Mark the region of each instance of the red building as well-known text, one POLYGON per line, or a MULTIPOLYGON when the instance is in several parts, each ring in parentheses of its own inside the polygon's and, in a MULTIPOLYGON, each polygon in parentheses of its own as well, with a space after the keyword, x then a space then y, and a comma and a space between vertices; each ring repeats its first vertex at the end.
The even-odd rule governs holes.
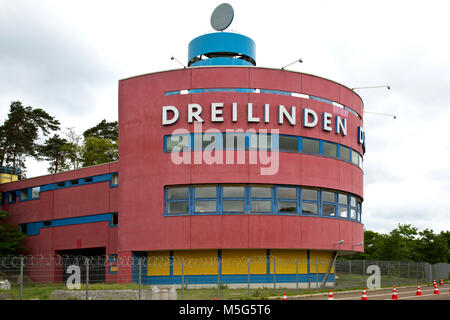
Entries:
MULTIPOLYGON (((275 272, 280 282, 294 283, 298 272, 301 282, 306 283, 317 271, 323 280, 336 253, 349 254, 363 251, 363 226, 361 220, 361 204, 363 200, 363 173, 362 169, 363 143, 363 102, 357 94, 345 86, 327 79, 303 73, 255 67, 254 41, 239 34, 216 32, 194 39, 189 46, 189 67, 119 80, 119 162, 18 181, 0 185, 4 198, 3 208, 10 213, 9 222, 19 226, 28 236, 27 243, 31 254, 99 254, 114 257, 149 256, 145 269, 144 283, 180 283, 182 274, 193 284, 217 283, 218 273, 224 283, 246 283, 249 271, 247 261, 259 261, 251 265, 252 283, 272 283, 275 272), (192 264, 182 270, 179 262, 200 258, 218 262, 214 265, 192 264), (153 257, 164 257, 171 263, 158 265, 153 257), (303 261, 299 270, 291 262, 303 261), (274 261, 290 261, 276 267, 274 261), (318 271, 315 262, 319 259, 320 263, 318 271), (239 260, 247 262, 242 264, 233 263, 239 260)), ((120 267, 105 270, 105 281, 131 281, 133 276, 120 267)), ((328 281, 334 281, 332 269, 328 281)))

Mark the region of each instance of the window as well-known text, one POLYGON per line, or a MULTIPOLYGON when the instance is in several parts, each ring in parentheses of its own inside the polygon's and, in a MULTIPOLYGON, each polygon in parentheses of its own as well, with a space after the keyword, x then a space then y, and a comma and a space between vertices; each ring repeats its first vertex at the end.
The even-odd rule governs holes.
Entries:
POLYGON ((58 184, 57 182, 57 187, 65 187, 65 182, 59 182, 58 184))
POLYGON ((117 226, 118 224, 118 213, 114 213, 112 214, 112 218, 111 225, 113 226, 117 226))
POLYGON ((336 204, 335 206, 336 200, 336 196, 334 192, 326 191, 322 191, 322 203, 323 201, 322 208, 322 215, 325 216, 335 216, 336 214, 336 204))
POLYGON ((167 214, 185 214, 189 212, 189 187, 174 187, 167 189, 167 202, 168 200, 167 214))
POLYGON ((222 209, 224 213, 245 213, 245 186, 222 186, 223 200, 223 209, 222 209))
POLYGON ((217 186, 196 186, 194 190, 195 198, 195 213, 212 213, 217 212, 217 186))
POLYGON ((308 154, 320 154, 320 151, 319 140, 312 139, 306 138, 302 138, 302 152, 308 154))
POLYGON ((319 211, 318 210, 318 190, 314 189, 304 188, 302 188, 302 214, 311 215, 309 214, 317 215, 319 211))
POLYGON ((223 141, 225 150, 245 150, 245 134, 243 133, 226 133, 225 132, 223 141))
POLYGON ((164 151, 169 152, 175 152, 183 150, 189 150, 190 148, 190 135, 174 135, 170 136, 165 136, 166 150, 164 151))
POLYGON ((28 198, 28 189, 24 189, 20 191, 20 199, 21 201, 29 199, 28 198))
POLYGON ((363 168, 363 159, 361 155, 358 155, 359 159, 359 166, 362 170, 363 168))
POLYGON ((36 186, 38 187, 33 187, 32 190, 31 195, 32 199, 35 199, 40 198, 40 186, 36 186))
POLYGON ((338 195, 338 205, 339 203, 338 209, 338 213, 339 217, 348 218, 348 195, 340 193, 338 195))
POLYGON ((188 187, 182 187, 178 188, 172 188, 168 189, 168 198, 169 200, 182 199, 188 199, 188 187))
POLYGON ((322 215, 325 216, 335 216, 335 213, 336 209, 335 205, 325 204, 323 204, 322 211, 322 215))
POLYGON ((19 232, 24 233, 22 234, 27 234, 27 224, 20 224, 19 227, 19 232))
POLYGON ((352 163, 358 166, 359 166, 359 154, 356 152, 352 150, 351 155, 352 153, 352 163))
POLYGON ((318 190, 310 189, 304 189, 306 188, 302 189, 302 200, 318 200, 317 191, 318 190))
POLYGON ((44 227, 48 227, 51 226, 51 221, 44 221, 43 224, 44 227))
POLYGON ((214 186, 207 186, 205 187, 195 187, 195 197, 198 198, 216 198, 217 194, 216 193, 216 187, 214 186))
POLYGON ((71 183, 69 184, 74 185, 76 185, 80 182, 77 180, 73 180, 69 182, 71 183))
POLYGON ((323 155, 327 156, 328 157, 336 158, 337 156, 337 144, 327 142, 323 141, 323 155))
POLYGON ((222 134, 220 133, 205 133, 201 134, 194 134, 194 150, 197 151, 204 150, 218 150, 223 148, 222 141, 222 134))
POLYGON ((254 198, 271 198, 272 196, 272 188, 270 187, 260 187, 252 186, 251 189, 251 197, 254 198))
POLYGON ((290 152, 297 153, 298 151, 298 139, 297 137, 289 136, 279 135, 279 151, 282 152, 290 152))
POLYGON ((12 191, 8 193, 8 203, 12 203, 16 202, 16 196, 17 196, 15 191, 12 191))
POLYGON ((117 186, 118 184, 118 173, 114 173, 111 178, 112 180, 111 179, 111 183, 113 186, 117 186))
POLYGON ((279 187, 278 190, 278 195, 279 199, 285 199, 296 200, 297 198, 297 189, 295 188, 283 187, 279 187))
POLYGON ((322 201, 325 202, 335 203, 336 202, 335 197, 335 193, 327 191, 322 191, 322 201))
POLYGON ((250 149, 253 150, 271 150, 272 148, 272 136, 268 134, 265 134, 261 133, 259 134, 250 134, 249 139, 250 143, 250 149))
POLYGON ((188 213, 188 203, 187 201, 184 201, 180 202, 169 202, 168 210, 168 214, 187 213, 188 213))
POLYGON ((354 220, 358 219, 357 218, 357 203, 356 198, 352 196, 351 198, 350 196, 350 218, 354 220))
POLYGON ((346 161, 350 161, 350 149, 346 147, 342 146, 340 146, 340 152, 339 159, 342 160, 346 161))
MULTIPOLYGON (((208 214, 262 214, 295 215, 299 214, 356 220, 361 222, 361 199, 356 196, 341 192, 313 187, 302 187, 286 185, 273 185, 254 184, 250 185, 240 184, 220 184, 216 185, 174 186, 165 188, 165 215, 208 214)), ((117 214, 113 214, 111 224, 116 226, 118 219, 117 214)))
POLYGON ((311 203, 307 203, 303 202, 302 205, 302 214, 312 214, 317 215, 318 213, 318 211, 317 204, 311 203))
POLYGON ((272 213, 272 187, 266 186, 251 186, 251 213, 272 213))
POLYGON ((297 213, 297 188, 293 187, 279 187, 277 188, 278 196, 278 212, 280 213, 295 214, 297 213))
POLYGON ((89 183, 93 182, 93 178, 91 176, 90 178, 86 178, 84 179, 85 183, 89 183))

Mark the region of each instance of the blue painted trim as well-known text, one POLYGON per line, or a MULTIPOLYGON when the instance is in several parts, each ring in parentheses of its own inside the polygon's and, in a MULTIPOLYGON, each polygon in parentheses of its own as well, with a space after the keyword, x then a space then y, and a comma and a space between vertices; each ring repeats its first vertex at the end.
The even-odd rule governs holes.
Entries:
POLYGON ((99 222, 108 221, 110 227, 114 227, 112 224, 112 213, 104 213, 106 214, 101 214, 85 216, 69 218, 58 219, 27 223, 21 223, 27 226, 27 231, 26 236, 40 235, 40 228, 45 228, 65 226, 82 224, 99 222))
MULTIPOLYGON (((298 276, 295 274, 275 274, 275 278, 273 274, 250 274, 250 283, 264 283, 273 284, 276 276, 276 283, 296 283, 297 279, 299 283, 307 283, 310 278, 313 283, 316 279, 316 274, 298 274, 298 276)), ((162 285, 166 284, 181 284, 182 277, 181 275, 173 276, 148 276, 142 270, 142 284, 147 285, 153 285, 158 284, 162 285)), ((185 282, 189 284, 217 284, 217 274, 213 275, 184 275, 185 282)), ((221 275, 220 278, 221 283, 228 284, 239 284, 248 283, 248 274, 236 274, 230 275, 221 275)), ((133 282, 138 282, 137 276, 138 274, 137 267, 133 267, 133 282)), ((325 276, 325 273, 318 273, 318 281, 322 282, 325 276)), ((328 282, 335 282, 335 274, 330 274, 328 278, 328 282)))

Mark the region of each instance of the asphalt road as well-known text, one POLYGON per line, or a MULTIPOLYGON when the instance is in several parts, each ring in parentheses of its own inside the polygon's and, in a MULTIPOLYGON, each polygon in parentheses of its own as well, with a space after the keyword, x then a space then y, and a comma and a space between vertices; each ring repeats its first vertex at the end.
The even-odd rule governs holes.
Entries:
MULTIPOLYGON (((432 285, 424 286, 426 285, 421 285, 422 296, 416 296, 417 286, 401 287, 397 287, 398 300, 450 300, 450 284, 445 284, 442 286, 438 285, 439 294, 434 294, 434 289, 432 285)), ((392 300, 393 288, 371 290, 366 289, 367 299, 370 300, 392 300)), ((362 294, 362 288, 361 291, 343 292, 333 292, 333 300, 361 300, 362 294)), ((288 300, 328 300, 328 294, 324 295, 315 295, 306 297, 296 296, 287 296, 288 300)))

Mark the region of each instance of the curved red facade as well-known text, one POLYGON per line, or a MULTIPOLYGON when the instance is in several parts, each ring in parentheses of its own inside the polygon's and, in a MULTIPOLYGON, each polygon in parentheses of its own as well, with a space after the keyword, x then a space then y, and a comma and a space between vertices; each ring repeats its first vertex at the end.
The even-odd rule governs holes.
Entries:
MULTIPOLYGON (((165 186, 208 184, 274 184, 321 188, 347 192, 363 199, 363 173, 361 168, 349 162, 310 154, 279 152, 279 171, 272 175, 260 175, 261 164, 250 164, 246 150, 246 164, 173 164, 170 153, 164 152, 164 137, 181 128, 194 133, 194 123, 188 123, 188 104, 198 104, 202 106, 203 131, 214 128, 222 132, 231 129, 279 130, 279 135, 285 135, 314 138, 348 147, 362 155, 362 146, 358 141, 358 127, 362 127, 363 103, 359 96, 348 88, 330 80, 306 74, 281 70, 252 67, 199 67, 150 74, 121 80, 119 84, 119 152, 120 156, 119 195, 120 228, 118 234, 119 252, 173 250, 218 249, 307 249, 354 252, 363 250, 363 225, 358 221, 318 216, 257 214, 165 216, 165 186), (179 119, 172 125, 162 125, 162 106, 175 106, 179 112, 179 119), (296 107, 296 124, 292 125, 285 117, 283 124, 278 124, 279 105, 283 105, 289 111, 292 106, 296 107), (306 108, 314 110, 318 116, 318 124, 312 128, 302 126, 302 111, 306 108), (223 103, 222 122, 211 122, 211 103, 223 103), (337 115, 346 120, 346 136, 335 131, 337 115), (323 112, 331 114, 331 132, 323 130, 323 112), (252 116, 260 119, 259 123, 248 122, 248 103, 253 105, 252 116), (264 122, 264 104, 270 104, 269 123, 264 122), (233 121, 232 110, 233 102, 238 106, 237 121, 233 121), (287 95, 282 93, 290 92, 296 95, 287 95), (240 89, 230 92, 225 89, 240 89)), ((192 160, 196 151, 191 151, 192 160)))

